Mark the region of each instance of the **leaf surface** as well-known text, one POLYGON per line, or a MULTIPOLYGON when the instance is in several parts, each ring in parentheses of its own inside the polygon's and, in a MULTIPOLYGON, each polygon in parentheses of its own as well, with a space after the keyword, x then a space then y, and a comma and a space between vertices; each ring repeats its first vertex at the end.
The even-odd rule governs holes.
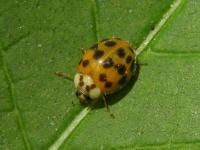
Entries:
MULTIPOLYGON (((75 72, 75 68, 81 57, 80 47, 88 48, 99 39, 106 38, 113 36, 129 40, 137 48, 141 45, 146 37, 156 29, 157 25, 176 1, 168 0, 145 0, 141 1, 131 0, 118 1, 112 0, 92 0, 74 1, 70 0, 40 1, 8 1, 2 0, 0 8, 0 105, 0 149, 38 149, 47 149, 57 141, 68 126, 73 122, 75 118, 84 108, 79 105, 74 93, 73 82, 58 78, 54 73, 58 71, 66 72, 73 76, 75 72), (70 103, 76 101, 75 106, 70 103)), ((111 119, 106 112, 104 107, 96 108, 89 113, 80 124, 64 141, 59 149, 148 149, 199 149, 200 128, 199 85, 200 81, 199 68, 200 61, 199 56, 199 15, 200 3, 194 0, 188 1, 180 0, 180 4, 158 31, 153 39, 139 56, 139 61, 147 63, 146 67, 141 65, 138 78, 134 84, 130 84, 123 90, 115 95, 108 97, 112 104, 112 110, 117 118, 111 119)))

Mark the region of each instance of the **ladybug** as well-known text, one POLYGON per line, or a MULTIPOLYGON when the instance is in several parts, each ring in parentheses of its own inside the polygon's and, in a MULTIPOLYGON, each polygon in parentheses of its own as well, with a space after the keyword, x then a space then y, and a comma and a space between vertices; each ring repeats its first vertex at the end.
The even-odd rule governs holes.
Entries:
MULTIPOLYGON (((111 38, 109 39, 104 39, 100 41, 94 45, 86 51, 82 49, 83 55, 77 67, 77 72, 73 80, 75 85, 76 91, 76 95, 79 99, 81 103, 85 103, 89 105, 89 104, 94 103, 102 98, 109 113, 110 111, 109 106, 106 100, 106 95, 114 93, 118 91, 124 87, 136 72, 137 65, 136 52, 131 46, 128 41, 117 38, 111 38)), ((65 76, 61 73, 58 73, 59 76, 65 76)))

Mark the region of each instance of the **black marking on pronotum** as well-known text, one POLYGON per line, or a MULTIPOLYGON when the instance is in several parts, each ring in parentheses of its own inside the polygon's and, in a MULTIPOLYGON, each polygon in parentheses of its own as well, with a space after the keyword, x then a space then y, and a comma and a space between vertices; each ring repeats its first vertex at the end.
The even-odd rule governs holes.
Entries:
POLYGON ((90 90, 90 86, 87 85, 86 87, 86 91, 89 92, 90 90))
POLYGON ((81 82, 80 80, 79 85, 81 88, 84 84, 84 82, 82 81, 81 82))
POLYGON ((97 85, 93 84, 90 86, 90 89, 94 89, 96 86, 97 85))
POLYGON ((117 51, 117 55, 121 58, 123 58, 125 56, 125 52, 123 48, 118 48, 117 51))
POLYGON ((111 88, 112 86, 112 82, 107 81, 105 84, 105 88, 111 88))
POLYGON ((112 67, 114 63, 113 62, 112 58, 108 57, 107 59, 102 62, 104 68, 108 68, 112 67))
POLYGON ((94 59, 98 59, 102 57, 104 55, 104 51, 100 50, 95 50, 94 53, 93 57, 94 59))
POLYGON ((116 42, 114 41, 106 41, 104 44, 108 47, 112 47, 116 45, 116 42))
POLYGON ((115 68, 121 76, 122 75, 125 73, 126 69, 125 65, 121 64, 117 64, 116 66, 115 64, 115 68))
POLYGON ((85 59, 87 60, 82 61, 83 68, 84 67, 85 67, 89 64, 89 60, 85 59))
POLYGON ((106 74, 102 73, 99 75, 99 81, 104 82, 108 79, 107 78, 106 74))
POLYGON ((80 75, 80 79, 78 80, 83 81, 83 75, 80 75))

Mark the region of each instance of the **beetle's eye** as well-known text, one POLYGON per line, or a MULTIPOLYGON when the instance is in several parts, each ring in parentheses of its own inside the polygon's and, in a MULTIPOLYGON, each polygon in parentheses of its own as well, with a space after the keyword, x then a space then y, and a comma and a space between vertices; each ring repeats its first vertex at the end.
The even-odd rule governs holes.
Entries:
POLYGON ((81 94, 78 90, 75 92, 75 94, 78 98, 81 94))

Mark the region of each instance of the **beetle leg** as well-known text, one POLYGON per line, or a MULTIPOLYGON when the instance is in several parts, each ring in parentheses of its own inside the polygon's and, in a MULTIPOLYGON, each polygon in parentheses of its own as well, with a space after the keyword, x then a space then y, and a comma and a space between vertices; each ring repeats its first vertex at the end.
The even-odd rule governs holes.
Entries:
POLYGON ((84 48, 80 48, 80 49, 83 55, 84 53, 85 55, 86 51, 84 48))
POLYGON ((104 104, 106 107, 107 111, 113 119, 114 118, 115 118, 113 114, 110 109, 109 104, 107 103, 105 95, 103 95, 103 98, 104 104))
POLYGON ((136 64, 140 65, 144 66, 142 65, 146 66, 148 64, 144 62, 139 62, 136 64))

